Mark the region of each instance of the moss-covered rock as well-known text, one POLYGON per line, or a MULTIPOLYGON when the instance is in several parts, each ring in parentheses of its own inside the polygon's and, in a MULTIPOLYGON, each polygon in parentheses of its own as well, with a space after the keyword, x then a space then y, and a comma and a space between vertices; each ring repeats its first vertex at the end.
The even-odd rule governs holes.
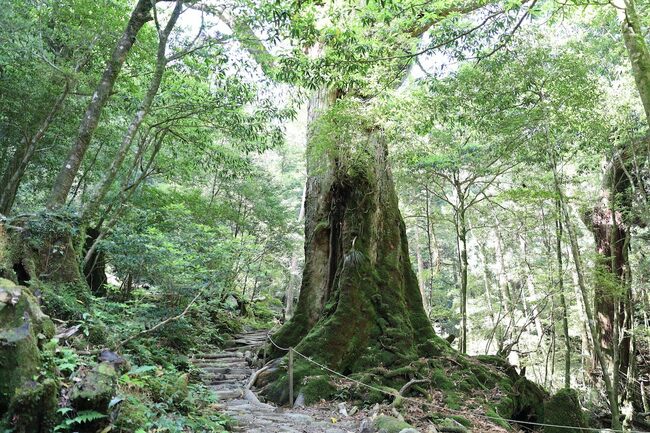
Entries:
POLYGON ((116 369, 112 363, 106 362, 101 362, 83 376, 80 381, 75 384, 70 394, 70 401, 72 406, 77 410, 93 410, 102 413, 107 412, 110 401, 115 392, 118 377, 116 369))
POLYGON ((15 282, 17 281, 11 258, 12 257, 10 240, 6 230, 4 224, 0 223, 0 278, 3 278, 11 280, 15 282))
POLYGON ((27 431, 34 432, 47 431, 56 410, 56 401, 58 394, 58 385, 54 380, 33 381, 44 372, 40 349, 42 343, 49 340, 54 334, 54 327, 50 319, 40 309, 37 301, 28 288, 15 285, 12 281, 0 278, 0 411, 5 417, 5 423, 11 426, 16 432, 27 431))
POLYGON ((84 314, 90 310, 92 305, 92 298, 89 290, 85 282, 67 283, 55 283, 35 282, 31 285, 42 293, 43 307, 44 311, 51 316, 64 320, 82 320, 84 314))
POLYGON ((15 231, 9 231, 10 237, 10 242, 13 246, 13 263, 20 263, 30 279, 55 283, 69 283, 83 281, 80 270, 75 244, 78 244, 78 222, 73 215, 48 212, 42 212, 37 214, 22 216, 12 220, 12 226, 20 228, 15 231))
POLYGON ((114 423, 115 427, 115 431, 122 432, 120 431, 129 432, 136 431, 139 429, 144 429, 149 419, 148 414, 149 410, 145 404, 134 396, 128 396, 124 401, 120 403, 119 413, 114 423))
POLYGON ((579 401, 577 392, 572 389, 566 388, 559 391, 546 402, 544 421, 546 424, 562 426, 564 427, 545 427, 545 433, 579 433, 583 431, 582 429, 589 427, 579 401), (575 429, 565 428, 567 427, 576 427, 575 429))
POLYGON ((43 212, 14 218, 8 223, 0 223, 0 276, 30 287, 34 292, 39 291, 42 296, 43 310, 51 316, 67 320, 78 320, 91 306, 92 297, 87 283, 80 272, 79 257, 75 245, 79 243, 79 234, 78 223, 74 217, 70 215, 43 212))
POLYGON ((52 379, 46 379, 40 383, 32 381, 25 382, 16 392, 11 400, 8 411, 11 415, 7 417, 7 423, 12 429, 13 433, 47 433, 51 432, 57 422, 56 413, 58 407, 59 387, 57 382, 52 379))
POLYGON ((407 423, 391 416, 381 415, 376 418, 373 423, 373 429, 379 433, 398 433, 405 429, 412 429, 413 427, 407 423))
POLYGON ((300 392, 303 393, 305 400, 305 404, 309 405, 317 402, 323 399, 327 400, 333 397, 336 391, 336 387, 331 383, 329 377, 324 375, 319 376, 312 376, 304 379, 302 387, 300 388, 300 392))

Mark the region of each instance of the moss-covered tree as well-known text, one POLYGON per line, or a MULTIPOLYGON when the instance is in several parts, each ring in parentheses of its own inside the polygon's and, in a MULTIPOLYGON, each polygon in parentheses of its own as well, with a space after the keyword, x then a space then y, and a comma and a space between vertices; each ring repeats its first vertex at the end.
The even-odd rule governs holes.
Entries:
MULTIPOLYGON (((407 13, 396 5, 389 11, 377 4, 369 4, 362 17, 348 11, 333 18, 342 26, 320 29, 305 43, 310 47, 289 60, 280 61, 278 77, 293 79, 310 88, 318 87, 309 102, 309 130, 307 142, 307 181, 305 201, 305 264, 300 295, 294 315, 273 337, 276 345, 269 348, 276 359, 286 353, 277 346, 292 347, 299 353, 345 374, 355 374, 375 368, 399 369, 419 359, 451 354, 448 345, 436 336, 425 312, 417 280, 410 261, 405 226, 399 207, 389 163, 386 137, 374 111, 376 86, 394 87, 405 79, 423 33, 432 30, 431 49, 458 40, 472 32, 453 26, 462 15, 485 6, 484 2, 464 2, 452 5, 435 2, 407 13), (396 20, 389 25, 374 25, 384 13, 395 13, 396 20), (300 73, 312 70, 319 65, 319 78, 300 73), (333 71, 328 65, 338 65, 333 71), (357 56, 364 52, 364 60, 357 56), (341 64, 354 66, 339 68, 341 64)), ((263 392, 274 401, 286 402, 288 397, 282 369, 273 369, 259 376, 258 384, 265 387, 263 392)), ((314 364, 299 362, 295 373, 298 384, 307 376, 323 374, 314 364)), ((262 63, 265 71, 272 70, 267 52, 260 54, 260 43, 249 44, 249 52, 262 63)), ((501 7, 487 3, 496 9, 495 16, 508 16, 501 7)), ((294 22, 300 23, 300 11, 294 11, 294 22)))
POLYGON ((312 121, 308 150, 309 156, 307 190, 305 201, 305 264, 300 295, 294 316, 274 337, 281 346, 293 346, 302 353, 314 356, 341 371, 352 372, 380 364, 393 365, 434 353, 432 341, 434 333, 424 310, 418 284, 410 262, 404 222, 400 213, 388 161, 386 142, 380 129, 368 122, 361 103, 355 103, 348 99, 334 100, 336 96, 330 93, 325 100, 311 103, 312 121))

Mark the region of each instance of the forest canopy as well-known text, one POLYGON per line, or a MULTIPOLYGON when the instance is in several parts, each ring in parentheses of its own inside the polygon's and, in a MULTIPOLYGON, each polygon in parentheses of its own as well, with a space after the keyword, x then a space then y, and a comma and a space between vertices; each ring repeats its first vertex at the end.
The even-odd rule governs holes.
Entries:
POLYGON ((650 2, 646 0, 389 0, 356 2, 271 0, 7 0, 0 9, 0 432, 181 432, 286 431, 340 432, 473 431, 644 431, 650 429, 650 333, 649 252, 650 2), (265 418, 271 404, 288 407, 285 418, 265 418))

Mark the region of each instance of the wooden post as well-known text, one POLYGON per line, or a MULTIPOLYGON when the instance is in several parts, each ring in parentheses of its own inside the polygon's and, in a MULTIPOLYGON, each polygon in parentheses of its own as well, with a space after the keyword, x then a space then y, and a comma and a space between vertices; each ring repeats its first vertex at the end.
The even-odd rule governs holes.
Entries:
POLYGON ((288 353, 288 370, 289 392, 289 401, 290 407, 293 407, 293 401, 294 403, 293 396, 293 350, 290 346, 288 353))

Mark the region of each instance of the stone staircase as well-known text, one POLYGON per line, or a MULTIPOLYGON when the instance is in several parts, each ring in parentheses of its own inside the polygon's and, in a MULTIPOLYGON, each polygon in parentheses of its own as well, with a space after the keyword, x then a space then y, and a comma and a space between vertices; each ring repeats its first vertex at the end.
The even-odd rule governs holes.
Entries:
POLYGON ((234 432, 263 433, 347 433, 357 431, 356 422, 352 419, 332 422, 334 416, 338 417, 337 413, 332 411, 312 408, 281 408, 259 402, 253 393, 245 387, 254 371, 247 360, 266 342, 266 331, 250 331, 237 335, 221 352, 195 354, 192 358, 193 364, 202 371, 201 376, 203 382, 215 392, 219 398, 225 413, 235 420, 234 432))

